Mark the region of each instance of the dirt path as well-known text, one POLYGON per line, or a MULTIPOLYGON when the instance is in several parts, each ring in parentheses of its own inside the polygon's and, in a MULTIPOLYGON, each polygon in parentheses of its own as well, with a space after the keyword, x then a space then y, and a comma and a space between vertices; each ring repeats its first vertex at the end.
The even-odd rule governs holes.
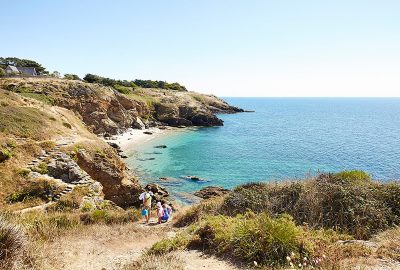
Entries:
MULTIPOLYGON (((80 232, 65 236, 50 244, 46 245, 45 249, 46 259, 42 269, 85 270, 119 270, 121 267, 138 259, 144 251, 162 238, 171 237, 176 234, 177 229, 173 228, 168 224, 156 225, 153 219, 150 225, 146 225, 139 223, 117 226, 106 226, 104 225, 92 226, 80 232)), ((179 251, 178 255, 184 263, 184 269, 190 270, 201 269, 236 270, 237 268, 225 262, 212 257, 208 257, 197 251, 179 251)))

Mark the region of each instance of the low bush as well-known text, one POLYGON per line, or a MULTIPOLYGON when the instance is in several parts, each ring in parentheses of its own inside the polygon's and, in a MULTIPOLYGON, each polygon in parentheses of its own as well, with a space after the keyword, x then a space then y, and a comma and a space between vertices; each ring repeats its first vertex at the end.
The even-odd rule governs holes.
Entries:
POLYGON ((256 215, 250 211, 244 215, 239 215, 235 217, 215 216, 209 217, 200 227, 195 233, 199 238, 191 244, 197 244, 205 248, 215 251, 219 254, 230 254, 236 258, 251 262, 255 261, 260 264, 272 266, 283 265, 287 263, 286 257, 294 253, 298 257, 302 258, 308 255, 308 251, 302 240, 303 232, 301 228, 296 226, 290 217, 286 215, 273 219, 268 214, 264 213, 256 215))
POLYGON ((199 221, 208 215, 214 215, 218 214, 222 203, 224 199, 223 197, 218 197, 206 200, 205 200, 196 205, 191 207, 182 214, 178 214, 175 219, 174 226, 177 227, 184 227, 195 223, 199 221))
POLYGON ((24 251, 26 243, 26 239, 25 235, 19 227, 10 223, 6 221, 0 216, 0 269, 12 269, 17 260, 23 256, 24 251))
POLYGON ((148 254, 157 255, 165 254, 170 252, 186 248, 190 241, 189 237, 190 236, 185 233, 179 233, 181 234, 177 234, 175 237, 168 239, 164 239, 156 243, 149 249, 148 254))
POLYGON ((37 172, 41 174, 47 174, 48 172, 48 164, 45 162, 41 162, 39 165, 31 168, 32 171, 37 172))
POLYGON ((113 88, 117 90, 119 93, 126 94, 131 94, 133 89, 132 88, 132 87, 125 86, 116 84, 116 85, 113 86, 113 88))
POLYGON ((237 187, 225 200, 221 208, 222 213, 233 216, 250 210, 256 213, 266 212, 273 216, 287 213, 292 216, 297 224, 302 224, 306 223, 313 228, 331 228, 345 233, 349 233, 360 239, 368 239, 371 235, 400 223, 399 207, 400 187, 398 183, 385 184, 373 182, 368 174, 358 171, 347 171, 342 173, 332 174, 322 174, 314 178, 299 182, 271 183, 253 183, 237 187))
POLYGON ((6 149, 0 148, 0 163, 5 161, 11 158, 12 156, 12 154, 10 150, 6 149))
POLYGON ((23 187, 20 191, 15 192, 11 194, 7 197, 7 201, 10 203, 22 202, 23 201, 34 199, 40 199, 47 202, 53 196, 54 192, 57 188, 57 187, 53 185, 48 181, 44 179, 39 179, 33 182, 29 182, 27 186, 23 187))

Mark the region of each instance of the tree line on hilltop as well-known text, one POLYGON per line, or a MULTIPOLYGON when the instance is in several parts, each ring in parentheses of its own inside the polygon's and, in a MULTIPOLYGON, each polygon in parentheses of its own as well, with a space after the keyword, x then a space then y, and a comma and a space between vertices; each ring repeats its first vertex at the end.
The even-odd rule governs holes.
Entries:
MULTIPOLYGON (((97 83, 106 86, 110 86, 121 92, 123 92, 129 88, 129 91, 138 87, 145 88, 155 88, 171 90, 180 91, 187 91, 186 87, 176 82, 174 83, 169 83, 164 81, 152 80, 144 80, 138 79, 127 81, 129 80, 118 80, 100 76, 88 73, 84 76, 83 80, 90 83, 97 83)), ((0 76, 6 75, 5 70, 8 65, 11 65, 21 67, 34 67, 39 75, 47 75, 58 78, 61 78, 61 74, 57 71, 51 72, 47 71, 45 67, 35 61, 27 59, 22 59, 14 57, 0 57, 0 76)), ((81 80, 79 76, 75 74, 64 74, 64 79, 73 80, 81 80)))

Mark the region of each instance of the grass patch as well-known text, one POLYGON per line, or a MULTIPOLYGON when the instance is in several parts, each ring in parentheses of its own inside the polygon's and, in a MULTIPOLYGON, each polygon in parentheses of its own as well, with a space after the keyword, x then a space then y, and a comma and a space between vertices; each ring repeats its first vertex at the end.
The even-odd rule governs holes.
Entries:
POLYGON ((168 253, 174 251, 183 249, 187 247, 187 246, 190 242, 189 235, 185 233, 180 233, 174 237, 170 239, 164 239, 156 243, 151 247, 147 253, 153 255, 160 255, 168 253))
POLYGON ((132 93, 133 89, 134 88, 120 85, 116 84, 118 85, 114 85, 113 88, 117 90, 120 93, 128 95, 132 93))
POLYGON ((44 94, 35 93, 23 92, 25 93, 20 93, 20 95, 25 97, 34 99, 49 105, 53 105, 55 104, 55 100, 51 97, 44 94))
POLYGON ((57 188, 48 181, 44 179, 39 179, 36 181, 30 182, 24 187, 19 191, 17 191, 9 195, 6 199, 9 203, 23 202, 28 200, 39 199, 47 203, 53 195, 57 188))
POLYGON ((75 187, 71 192, 61 197, 59 201, 58 201, 53 205, 48 208, 48 212, 49 211, 70 212, 76 209, 79 209, 82 203, 83 197, 89 194, 89 189, 86 187, 75 187))
POLYGON ((5 161, 11 158, 12 156, 12 154, 10 150, 9 149, 1 148, 0 149, 0 163, 5 161))
POLYGON ((0 106, 0 132, 7 134, 11 134, 20 137, 36 139, 40 140, 41 139, 49 137, 49 127, 47 123, 42 119, 47 119, 46 114, 37 109, 30 107, 12 107, 10 106, 6 108, 0 106))
POLYGON ((123 270, 180 270, 184 270, 184 263, 177 255, 173 254, 153 255, 147 254, 142 256, 136 261, 123 267, 123 270))
POLYGON ((12 269, 15 262, 23 256, 26 243, 26 238, 20 227, 10 223, 5 220, 0 216, 0 269, 12 269))
POLYGON ((88 213, 81 213, 80 218, 81 222, 86 225, 91 224, 98 224, 96 223, 112 225, 113 224, 121 224, 138 221, 140 218, 140 214, 138 210, 133 211, 115 210, 96 209, 88 213))
POLYGON ((40 164, 36 166, 31 168, 31 169, 33 172, 37 172, 41 174, 47 174, 48 172, 48 164, 45 162, 41 162, 40 164))

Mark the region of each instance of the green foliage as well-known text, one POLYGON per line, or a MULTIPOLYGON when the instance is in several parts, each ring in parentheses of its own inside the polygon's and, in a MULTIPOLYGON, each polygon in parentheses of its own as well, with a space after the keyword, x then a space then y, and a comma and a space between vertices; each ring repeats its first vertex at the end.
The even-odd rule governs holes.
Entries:
POLYGON ((143 80, 128 81, 126 80, 117 80, 96 75, 92 74, 86 74, 83 79, 87 82, 92 83, 98 83, 107 86, 115 87, 116 85, 120 86, 136 88, 136 87, 149 88, 155 88, 172 90, 177 91, 187 91, 187 89, 183 86, 178 83, 168 83, 163 81, 143 80))
POLYGON ((34 93, 21 93, 22 96, 35 99, 49 105, 54 105, 55 103, 54 99, 51 97, 44 94, 34 93))
POLYGON ((45 162, 41 162, 38 166, 32 167, 31 171, 37 172, 41 174, 47 174, 48 172, 48 164, 45 162))
POLYGON ((6 73, 4 69, 0 67, 0 76, 2 76, 6 75, 6 73))
POLYGON ((55 191, 55 187, 45 180, 39 180, 34 182, 30 182, 27 186, 23 187, 20 191, 15 192, 11 194, 7 197, 7 201, 10 203, 15 203, 38 198, 44 201, 49 201, 49 199, 53 194, 54 189, 55 191))
POLYGON ((18 174, 23 177, 25 178, 29 175, 30 171, 30 170, 26 168, 22 168, 18 170, 17 173, 18 174))
POLYGON ((71 80, 81 80, 79 76, 75 74, 64 74, 64 79, 71 80))
POLYGON ((26 59, 22 59, 14 57, 5 57, 7 58, 0 57, 0 67, 4 69, 9 65, 13 65, 21 67, 34 67, 39 75, 42 75, 50 73, 40 64, 32 60, 26 59))
POLYGON ((12 156, 12 154, 10 150, 5 148, 0 148, 0 163, 5 161, 11 158, 12 156))
POLYGON ((196 222, 200 221, 205 217, 209 215, 216 215, 220 213, 220 210, 223 199, 222 197, 216 197, 216 198, 205 200, 196 205, 193 206, 182 214, 176 217, 176 221, 174 222, 174 226, 179 227, 184 227, 195 223, 196 222))
POLYGON ((185 233, 180 233, 175 236, 175 237, 168 239, 164 239, 156 243, 152 246, 148 252, 148 254, 159 255, 168 253, 174 251, 178 250, 183 249, 189 244, 189 236, 185 233))
POLYGON ((113 86, 115 90, 116 89, 119 92, 123 94, 131 94, 133 89, 131 88, 133 87, 129 87, 121 85, 116 84, 116 85, 113 86))
POLYGON ((365 239, 376 233, 396 224, 400 224, 400 219, 397 202, 400 195, 399 183, 387 184, 379 184, 372 182, 367 174, 360 172, 346 172, 337 174, 322 174, 315 178, 307 181, 275 184, 260 183, 244 185, 236 188, 225 200, 220 211, 228 215, 235 215, 239 213, 244 213, 249 210, 258 213, 266 212, 274 216, 284 213, 290 214, 299 225, 305 223, 318 228, 331 228, 345 233, 349 233, 359 238, 365 239))
POLYGON ((350 171, 343 171, 332 175, 335 177, 339 180, 349 182, 352 184, 360 184, 370 183, 372 179, 371 179, 370 175, 363 171, 357 170, 354 170, 350 171))
POLYGON ((298 257, 308 256, 309 253, 302 237, 304 233, 302 229, 294 224, 291 217, 287 215, 283 215, 275 219, 264 213, 257 215, 251 212, 249 212, 244 215, 238 215, 234 217, 223 216, 221 215, 208 217, 201 222, 193 237, 188 245, 212 251, 212 253, 223 255, 229 254, 238 259, 250 262, 255 261, 262 265, 274 266, 287 264, 286 257, 293 253, 298 257))

